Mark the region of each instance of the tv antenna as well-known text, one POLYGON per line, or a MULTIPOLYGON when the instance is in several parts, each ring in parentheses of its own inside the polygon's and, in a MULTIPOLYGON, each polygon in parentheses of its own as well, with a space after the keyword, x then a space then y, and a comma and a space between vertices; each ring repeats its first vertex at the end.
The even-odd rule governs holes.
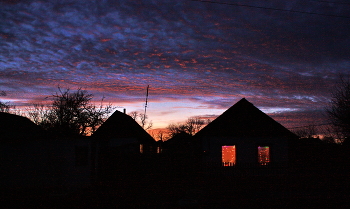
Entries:
POLYGON ((145 107, 144 114, 146 118, 146 111, 148 103, 149 87, 149 86, 148 84, 146 91, 146 96, 145 107))
POLYGON ((148 102, 149 87, 149 86, 148 84, 146 91, 146 98, 145 105, 144 114, 141 120, 142 120, 142 128, 144 128, 146 121, 146 113, 148 102))

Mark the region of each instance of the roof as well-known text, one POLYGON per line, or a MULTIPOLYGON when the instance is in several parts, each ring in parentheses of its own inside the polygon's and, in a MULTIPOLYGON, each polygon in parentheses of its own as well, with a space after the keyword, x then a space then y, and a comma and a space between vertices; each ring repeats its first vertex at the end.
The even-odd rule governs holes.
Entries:
POLYGON ((117 110, 99 127, 93 135, 93 137, 101 138, 106 139, 118 138, 119 139, 132 138, 136 138, 141 142, 155 142, 153 138, 131 117, 128 115, 121 112, 117 110))
POLYGON ((180 144, 184 143, 191 142, 193 137, 189 134, 185 132, 182 132, 175 135, 175 136, 171 138, 164 142, 166 144, 180 144))
POLYGON ((37 125, 27 118, 22 116, 12 114, 3 112, 0 112, 0 135, 2 140, 23 139, 36 139, 43 134, 44 131, 37 125))
POLYGON ((238 102, 225 111, 225 112, 214 120, 195 135, 197 137, 213 136, 220 137, 290 137, 294 139, 295 135, 283 126, 264 113, 247 100, 244 98, 238 102))

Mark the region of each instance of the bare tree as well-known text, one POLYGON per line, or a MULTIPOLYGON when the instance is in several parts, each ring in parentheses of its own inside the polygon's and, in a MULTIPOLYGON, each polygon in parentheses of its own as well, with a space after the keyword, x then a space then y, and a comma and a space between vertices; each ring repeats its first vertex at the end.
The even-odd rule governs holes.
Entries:
MULTIPOLYGON (((14 105, 10 105, 8 102, 4 102, 0 101, 0 112, 4 112, 9 113, 11 109, 15 109, 15 106, 14 105)), ((0 96, 7 96, 7 93, 4 91, 0 91, 0 96)))
POLYGON ((72 92, 68 89, 63 90, 58 86, 58 92, 49 97, 53 103, 47 106, 35 104, 33 109, 28 112, 29 117, 37 124, 48 130, 64 135, 70 135, 74 134, 85 135, 89 135, 95 131, 99 125, 103 123, 106 118, 114 109, 110 104, 105 106, 103 104, 103 97, 100 105, 97 106, 91 102, 93 95, 88 93, 87 91, 80 88, 76 91, 72 92))
POLYGON ((38 125, 43 123, 44 122, 42 121, 46 119, 48 114, 48 109, 44 106, 46 105, 40 104, 33 104, 33 107, 29 108, 26 108, 27 115, 26 116, 32 120, 35 124, 39 124, 38 125))
POLYGON ((148 120, 148 116, 142 113, 136 112, 138 111, 132 111, 134 112, 130 112, 128 115, 132 117, 144 130, 148 130, 152 128, 153 124, 153 122, 148 120))
POLYGON ((135 120, 139 119, 138 118, 139 113, 136 111, 132 111, 134 112, 129 112, 131 113, 127 114, 135 120))
POLYGON ((163 131, 158 131, 157 136, 156 134, 156 139, 161 141, 165 141, 166 137, 166 133, 163 131))
POLYGON ((157 141, 165 141, 167 139, 167 135, 165 131, 161 130, 149 130, 148 133, 157 141))
POLYGON ((190 135, 194 135, 204 127, 204 125, 205 125, 211 121, 204 121, 206 120, 199 118, 201 117, 193 117, 189 118, 186 122, 187 128, 187 130, 190 135))
POLYGON ((108 114, 110 114, 114 109, 111 104, 104 106, 103 103, 104 98, 102 98, 100 105, 96 106, 95 104, 89 103, 85 106, 84 111, 82 111, 80 115, 80 119, 79 123, 81 124, 81 132, 85 135, 90 135, 94 133, 97 129, 106 119, 108 114))
POLYGON ((182 132, 189 134, 193 136, 194 135, 199 131, 206 125, 211 122, 209 121, 211 120, 205 120, 199 117, 190 117, 192 118, 188 118, 186 122, 182 123, 174 124, 169 124, 167 127, 168 132, 168 136, 171 138, 180 133, 184 133, 182 132))
POLYGON ((326 112, 330 120, 334 127, 342 133, 344 139, 349 138, 350 136, 350 78, 346 79, 343 77, 340 78, 340 83, 336 86, 332 94, 332 99, 331 99, 329 107, 326 108, 326 112))
POLYGON ((187 128, 185 124, 178 123, 180 124, 170 124, 166 127, 168 134, 168 138, 171 138, 177 135, 178 134, 183 133, 187 133, 187 128))
POLYGON ((316 126, 314 125, 308 125, 310 126, 305 126, 297 128, 293 131, 299 138, 313 138, 316 134, 317 130, 316 132, 316 126))
POLYGON ((9 113, 10 111, 11 106, 7 103, 5 102, 0 101, 0 112, 5 112, 9 113))
POLYGON ((142 114, 139 114, 140 119, 142 128, 145 130, 150 130, 148 129, 152 128, 153 124, 153 122, 148 120, 148 116, 146 114, 140 113, 142 114))

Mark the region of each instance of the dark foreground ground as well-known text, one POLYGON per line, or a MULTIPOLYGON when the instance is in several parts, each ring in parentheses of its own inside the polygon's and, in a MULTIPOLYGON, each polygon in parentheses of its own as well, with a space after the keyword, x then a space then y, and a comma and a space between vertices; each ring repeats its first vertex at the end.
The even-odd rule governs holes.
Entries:
POLYGON ((104 176, 102 181, 97 182, 95 186, 73 191, 56 190, 38 191, 2 191, 2 208, 350 208, 350 181, 348 173, 343 168, 290 169, 286 172, 278 172, 272 175, 255 176, 244 172, 237 175, 227 174, 226 170, 216 170, 190 169, 183 167, 174 167, 170 165, 156 168, 148 168, 135 166, 135 168, 110 170, 109 175, 104 176))

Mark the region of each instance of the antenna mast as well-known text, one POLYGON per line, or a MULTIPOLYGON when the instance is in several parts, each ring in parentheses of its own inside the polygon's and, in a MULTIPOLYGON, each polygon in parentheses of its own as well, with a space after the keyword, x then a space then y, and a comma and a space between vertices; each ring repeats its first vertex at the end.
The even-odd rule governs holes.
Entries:
POLYGON ((143 120, 142 126, 145 126, 146 116, 147 107, 148 101, 148 93, 149 85, 147 85, 146 96, 145 110, 144 117, 143 115, 144 118, 144 122, 143 120))

